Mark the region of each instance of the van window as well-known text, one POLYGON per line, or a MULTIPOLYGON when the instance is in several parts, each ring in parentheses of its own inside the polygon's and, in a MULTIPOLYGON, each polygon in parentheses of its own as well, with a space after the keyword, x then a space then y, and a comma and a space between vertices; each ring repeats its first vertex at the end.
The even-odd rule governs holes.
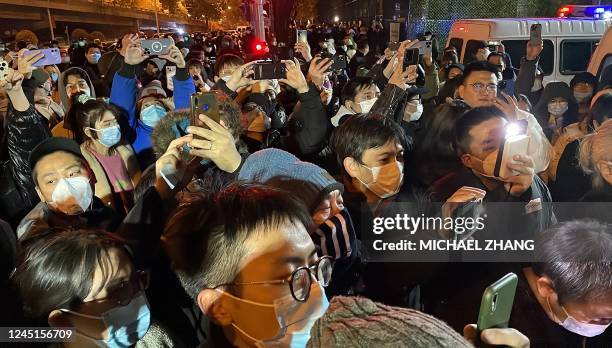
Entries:
MULTIPOLYGON (((505 47, 505 51, 510 55, 512 64, 516 69, 520 68, 521 59, 525 54, 528 40, 503 40, 502 42, 505 47)), ((544 39, 544 48, 540 56, 539 65, 542 69, 545 75, 547 76, 552 74, 554 70, 554 46, 551 40, 544 39)))
POLYGON ((449 46, 453 46, 456 48, 459 60, 461 57, 461 56, 463 45, 463 39, 459 38, 452 38, 449 42, 449 46))
POLYGON ((604 59, 603 59, 598 71, 597 72, 597 76, 599 80, 600 83, 601 81, 602 83, 603 73, 607 67, 612 66, 612 54, 607 54, 604 59))
POLYGON ((561 50, 560 73, 566 75, 570 75, 586 71, 590 58, 598 42, 597 40, 562 40, 560 50, 561 50))

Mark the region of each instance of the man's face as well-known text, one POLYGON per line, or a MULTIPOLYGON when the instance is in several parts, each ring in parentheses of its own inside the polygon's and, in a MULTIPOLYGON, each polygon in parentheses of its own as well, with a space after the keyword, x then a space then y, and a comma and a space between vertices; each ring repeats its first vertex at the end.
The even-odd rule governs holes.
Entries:
POLYGON ((481 48, 480 50, 479 48, 475 55, 475 59, 478 61, 486 61, 490 53, 491 53, 489 49, 487 48, 481 48))
POLYGON ((477 71, 471 73, 463 82, 463 83, 458 89, 459 96, 471 107, 492 106, 496 98, 498 78, 493 73, 486 71, 477 71))
MULTIPOLYGON (((268 226, 262 226, 260 231, 253 231, 252 236, 246 242, 247 246, 251 251, 242 263, 242 268, 233 283, 241 283, 285 280, 289 279, 294 271, 300 267, 315 265, 318 258, 313 242, 305 228, 301 223, 294 224, 287 221, 280 224, 274 231, 270 231, 268 226)), ((229 312, 231 322, 225 326, 226 330, 233 330, 234 338, 233 344, 240 347, 247 346, 252 346, 254 342, 240 331, 233 328, 232 324, 257 339, 268 339, 274 337, 279 331, 279 325, 274 311, 267 308, 257 310, 259 306, 249 306, 226 295, 221 295, 220 301, 223 301, 225 309, 229 312)), ((289 298, 294 301, 288 283, 265 285, 237 285, 233 295, 245 300, 272 305, 276 299, 289 298)))
POLYGON ((367 168, 380 167, 398 161, 403 163, 404 147, 396 139, 392 139, 384 145, 376 148, 367 149, 363 154, 360 163, 364 165, 356 165, 356 170, 348 173, 362 183, 371 183, 374 179, 371 171, 367 168))
POLYGON ((226 65, 220 68, 220 71, 218 72, 218 76, 217 80, 225 76, 231 76, 234 71, 240 67, 239 65, 234 65, 228 64, 230 65, 226 65))
POLYGON ((344 209, 344 200, 339 190, 334 190, 327 195, 316 208, 312 216, 314 223, 318 226, 322 225, 325 221, 339 213, 344 209))
MULTIPOLYGON (((89 179, 89 173, 84 165, 82 160, 73 154, 62 151, 58 151, 45 156, 38 161, 35 167, 37 190, 40 199, 44 202, 53 202, 52 194, 61 179, 76 177, 85 177, 89 179)), ((74 200, 70 202, 64 202, 69 206, 63 205, 61 211, 72 216, 82 211, 81 207, 74 200)))
POLYGON ((609 296, 605 297, 600 301, 591 301, 567 303, 564 307, 568 314, 581 323, 586 323, 600 325, 609 325, 612 321, 612 292, 609 296))
POLYGON ((593 94, 594 90, 593 86, 585 82, 580 82, 576 84, 575 84, 573 88, 573 93, 576 98, 579 102, 588 102, 593 94), (590 97, 585 97, 588 95, 590 97))
POLYGON ((500 74, 505 70, 505 63, 503 59, 499 56, 492 56, 488 59, 489 63, 490 63, 496 66, 500 74))
POLYGON ((90 96, 91 96, 90 88, 85 79, 78 75, 68 75, 66 82, 66 92, 69 99, 73 95, 77 93, 82 92, 90 96))
POLYGON ((87 59, 90 64, 97 64, 101 56, 100 48, 92 47, 88 49, 86 56, 87 59))
POLYGON ((457 77, 458 76, 462 75, 463 72, 459 68, 455 67, 452 67, 448 72, 447 79, 453 79, 457 77))
POLYGON ((199 76, 201 74, 201 70, 198 66, 194 65, 193 65, 189 67, 189 74, 192 76, 199 76))
POLYGON ((350 100, 345 101, 345 105, 357 113, 362 113, 362 109, 359 103, 376 98, 380 95, 380 91, 376 84, 373 84, 368 87, 359 89, 353 101, 348 101, 350 100))
POLYGON ((469 134, 471 138, 471 142, 469 148, 469 154, 464 154, 462 158, 464 165, 470 168, 473 168, 472 157, 475 157, 481 160, 485 160, 486 156, 496 151, 504 140, 505 136, 505 126, 507 122, 504 118, 496 117, 483 122, 477 125, 470 130, 469 134))

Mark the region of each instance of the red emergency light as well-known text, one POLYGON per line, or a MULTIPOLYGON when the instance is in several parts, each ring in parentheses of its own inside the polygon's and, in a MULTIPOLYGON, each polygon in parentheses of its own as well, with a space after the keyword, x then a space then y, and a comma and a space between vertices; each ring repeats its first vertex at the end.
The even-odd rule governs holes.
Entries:
POLYGON ((565 18, 570 17, 570 16, 574 11, 574 6, 572 5, 568 5, 561 7, 558 11, 558 17, 561 18, 565 18))

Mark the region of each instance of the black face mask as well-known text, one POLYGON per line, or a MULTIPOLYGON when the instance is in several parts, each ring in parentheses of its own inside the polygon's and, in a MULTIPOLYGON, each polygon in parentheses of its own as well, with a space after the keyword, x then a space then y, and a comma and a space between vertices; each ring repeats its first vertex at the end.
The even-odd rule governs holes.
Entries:
POLYGON ((356 235, 350 214, 346 208, 339 213, 325 221, 322 225, 318 226, 316 232, 311 235, 319 255, 325 255, 330 256, 336 260, 349 258, 355 252, 356 244, 355 245, 356 235))

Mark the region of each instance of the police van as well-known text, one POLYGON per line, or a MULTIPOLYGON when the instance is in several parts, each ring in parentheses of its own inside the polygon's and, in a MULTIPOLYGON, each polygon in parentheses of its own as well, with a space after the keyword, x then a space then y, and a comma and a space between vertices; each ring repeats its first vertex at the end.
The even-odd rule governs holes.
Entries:
POLYGON ((532 24, 541 24, 544 47, 539 63, 545 75, 544 80, 545 84, 552 81, 563 81, 569 83, 575 74, 586 71, 592 54, 603 35, 612 24, 611 19, 581 18, 493 18, 489 19, 471 19, 459 20, 454 23, 449 34, 447 45, 456 47, 461 62, 465 64, 473 60, 471 54, 480 41, 485 41, 492 45, 501 43, 505 46, 505 50, 510 56, 514 67, 519 69, 521 58, 525 55, 526 47, 532 24))

